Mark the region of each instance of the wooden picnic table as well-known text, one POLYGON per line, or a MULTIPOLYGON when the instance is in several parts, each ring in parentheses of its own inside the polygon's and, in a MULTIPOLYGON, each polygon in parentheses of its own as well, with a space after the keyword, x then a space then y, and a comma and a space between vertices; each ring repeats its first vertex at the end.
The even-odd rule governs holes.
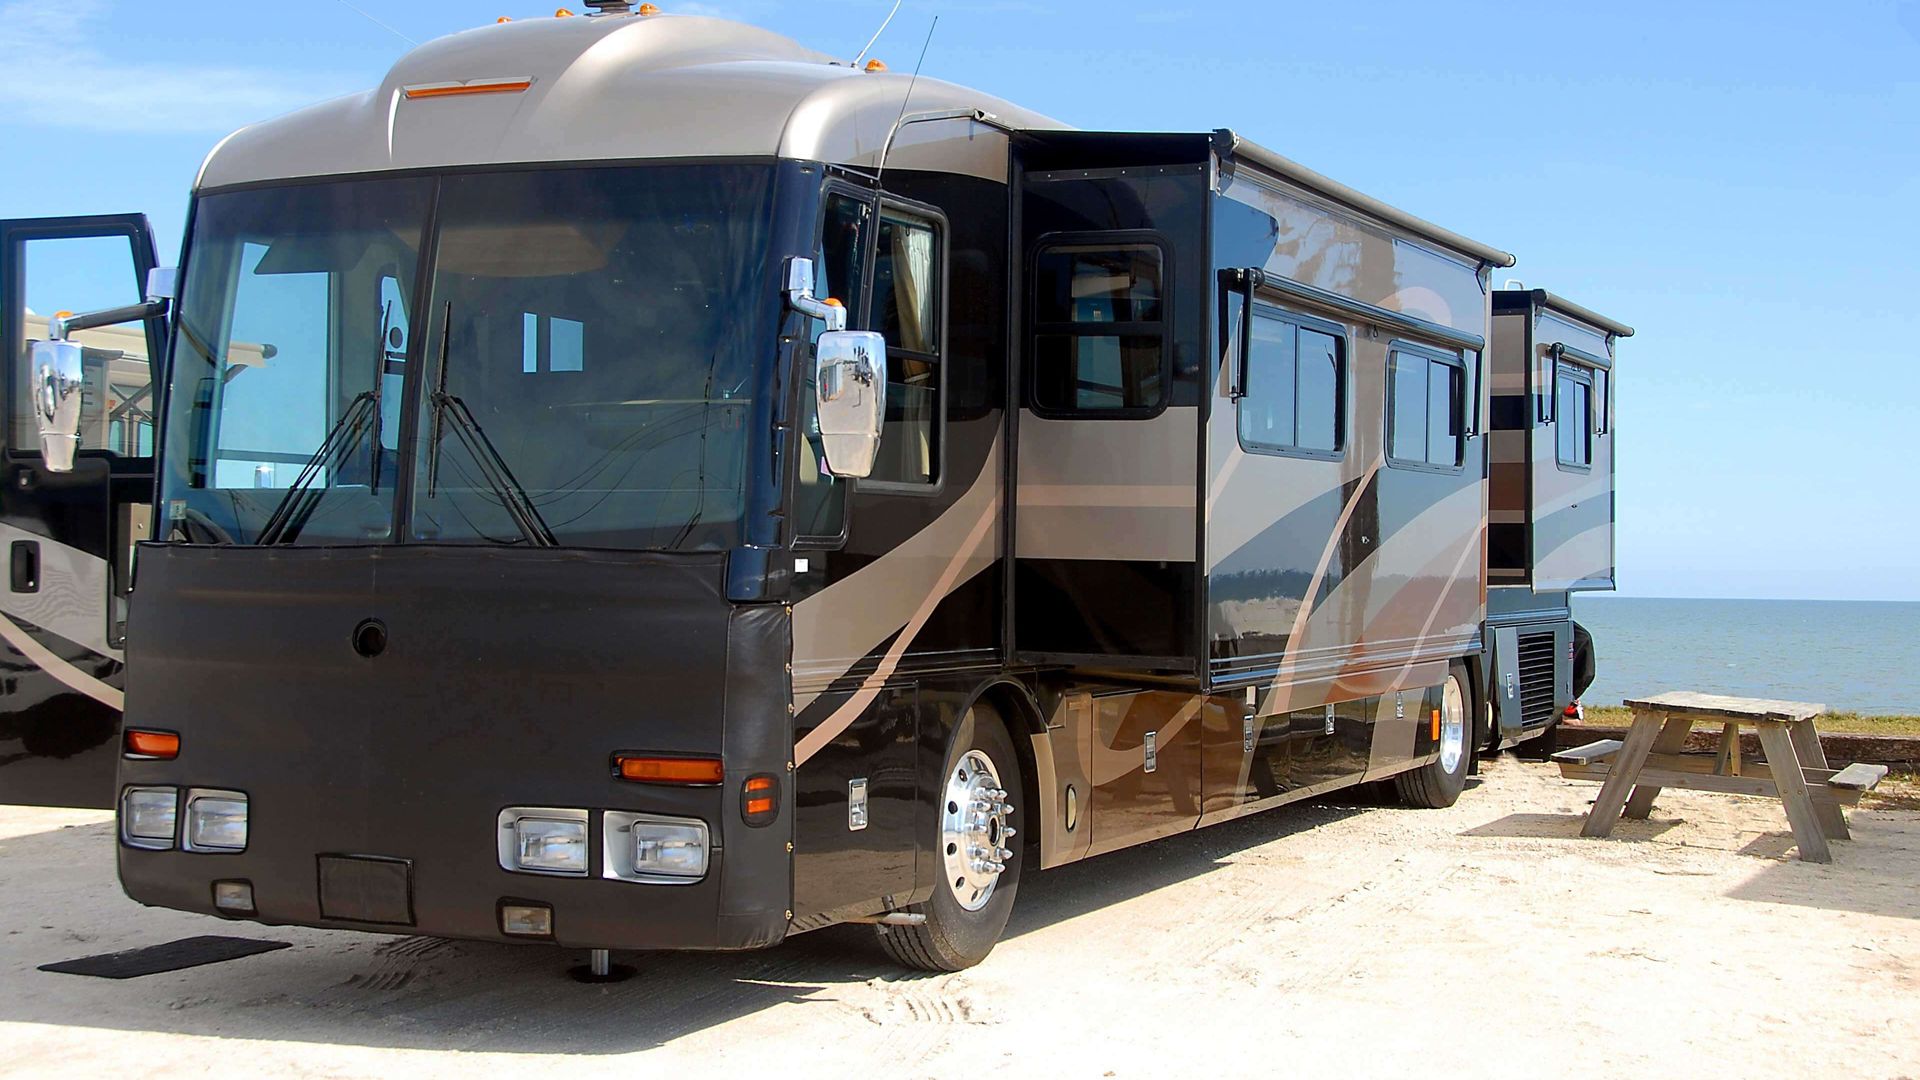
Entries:
POLYGON ((1553 755, 1565 777, 1603 782, 1583 830, 1585 837, 1607 837, 1621 817, 1646 819, 1661 789, 1668 787, 1780 798, 1803 861, 1831 862, 1828 841, 1850 838, 1842 807, 1853 805, 1888 773, 1884 765, 1853 764, 1837 770, 1828 766, 1814 722, 1824 705, 1674 691, 1624 702, 1635 715, 1625 741, 1605 740, 1553 755), (1702 721, 1721 725, 1719 752, 1712 759, 1682 754, 1691 728, 1702 721), (1756 728, 1765 759, 1745 758, 1740 743, 1740 728, 1756 728))

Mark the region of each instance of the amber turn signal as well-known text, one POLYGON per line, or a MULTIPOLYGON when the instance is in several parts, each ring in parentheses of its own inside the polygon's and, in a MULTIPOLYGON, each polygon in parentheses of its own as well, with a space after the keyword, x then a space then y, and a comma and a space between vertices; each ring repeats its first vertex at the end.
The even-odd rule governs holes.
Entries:
POLYGON ((133 729, 126 729, 124 736, 124 752, 126 757, 133 759, 158 760, 172 760, 178 756, 181 741, 178 733, 133 729))
POLYGON ((778 780, 772 774, 759 774, 748 778, 743 784, 741 792, 741 810, 744 822, 753 827, 763 827, 770 824, 777 818, 779 809, 779 791, 778 780))
POLYGON ((718 785, 724 780, 724 763, 718 759, 662 757, 649 757, 618 755, 615 759, 616 772, 620 779, 635 782, 686 785, 718 785))
POLYGON ((1431 726, 1431 737, 1433 741, 1438 742, 1441 737, 1441 710, 1435 708, 1431 713, 1430 728, 1431 726))

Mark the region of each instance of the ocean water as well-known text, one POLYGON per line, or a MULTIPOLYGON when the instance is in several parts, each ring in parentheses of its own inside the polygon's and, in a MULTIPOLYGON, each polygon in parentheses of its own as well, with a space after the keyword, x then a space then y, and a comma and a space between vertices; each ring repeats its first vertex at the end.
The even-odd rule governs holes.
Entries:
POLYGON ((1822 703, 1834 710, 1874 714, 1920 715, 1920 603, 1622 598, 1600 594, 1576 594, 1573 614, 1596 638, 1597 680, 1582 699, 1589 705, 1618 705, 1623 699, 1668 690, 1688 690, 1822 703))

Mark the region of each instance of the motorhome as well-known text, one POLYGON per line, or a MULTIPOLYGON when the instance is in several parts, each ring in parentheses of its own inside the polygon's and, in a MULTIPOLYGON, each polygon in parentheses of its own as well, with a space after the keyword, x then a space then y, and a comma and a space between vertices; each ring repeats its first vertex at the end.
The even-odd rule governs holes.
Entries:
MULTIPOLYGON (((1390 781, 1409 804, 1445 807, 1460 796, 1477 749, 1500 744, 1487 623, 1492 273, 1513 257, 1382 203, 1232 134, 1085 132, 963 86, 834 58, 738 23, 604 0, 593 15, 500 23, 420 45, 374 89, 239 131, 213 150, 197 179, 178 285, 138 313, 169 330, 153 539, 138 548, 118 794, 120 880, 139 902, 245 920, 609 950, 761 948, 830 923, 870 923, 901 963, 950 970, 981 961, 1000 935, 1024 875, 1368 781, 1390 781)), ((108 318, 81 316, 29 349, 45 437, 65 436, 79 379, 70 330, 108 318)))

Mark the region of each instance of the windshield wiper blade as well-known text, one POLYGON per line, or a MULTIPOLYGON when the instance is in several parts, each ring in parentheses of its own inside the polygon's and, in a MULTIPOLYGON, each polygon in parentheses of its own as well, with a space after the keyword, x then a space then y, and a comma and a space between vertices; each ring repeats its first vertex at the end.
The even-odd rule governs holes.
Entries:
POLYGON ((307 462, 261 528, 255 542, 263 547, 294 539, 320 501, 321 494, 308 490, 324 467, 338 468, 355 449, 372 425, 371 420, 377 413, 377 394, 369 389, 357 395, 307 462))
POLYGON ((357 395, 311 457, 262 527, 257 540, 260 545, 269 546, 296 538, 318 505, 322 495, 307 491, 323 467, 341 468, 369 429, 377 434, 373 448, 370 489, 377 496, 382 462, 379 439, 382 375, 385 369, 387 333, 391 324, 392 306, 391 302, 383 307, 379 341, 380 347, 372 388, 357 395))
POLYGON ((435 497, 443 422, 450 419, 456 435, 479 467, 481 477, 500 499, 509 516, 531 546, 551 548, 560 546, 528 494, 482 429, 462 399, 446 392, 452 304, 448 302, 443 313, 442 334, 436 387, 430 396, 432 408, 432 425, 429 437, 427 469, 428 498, 435 497))

